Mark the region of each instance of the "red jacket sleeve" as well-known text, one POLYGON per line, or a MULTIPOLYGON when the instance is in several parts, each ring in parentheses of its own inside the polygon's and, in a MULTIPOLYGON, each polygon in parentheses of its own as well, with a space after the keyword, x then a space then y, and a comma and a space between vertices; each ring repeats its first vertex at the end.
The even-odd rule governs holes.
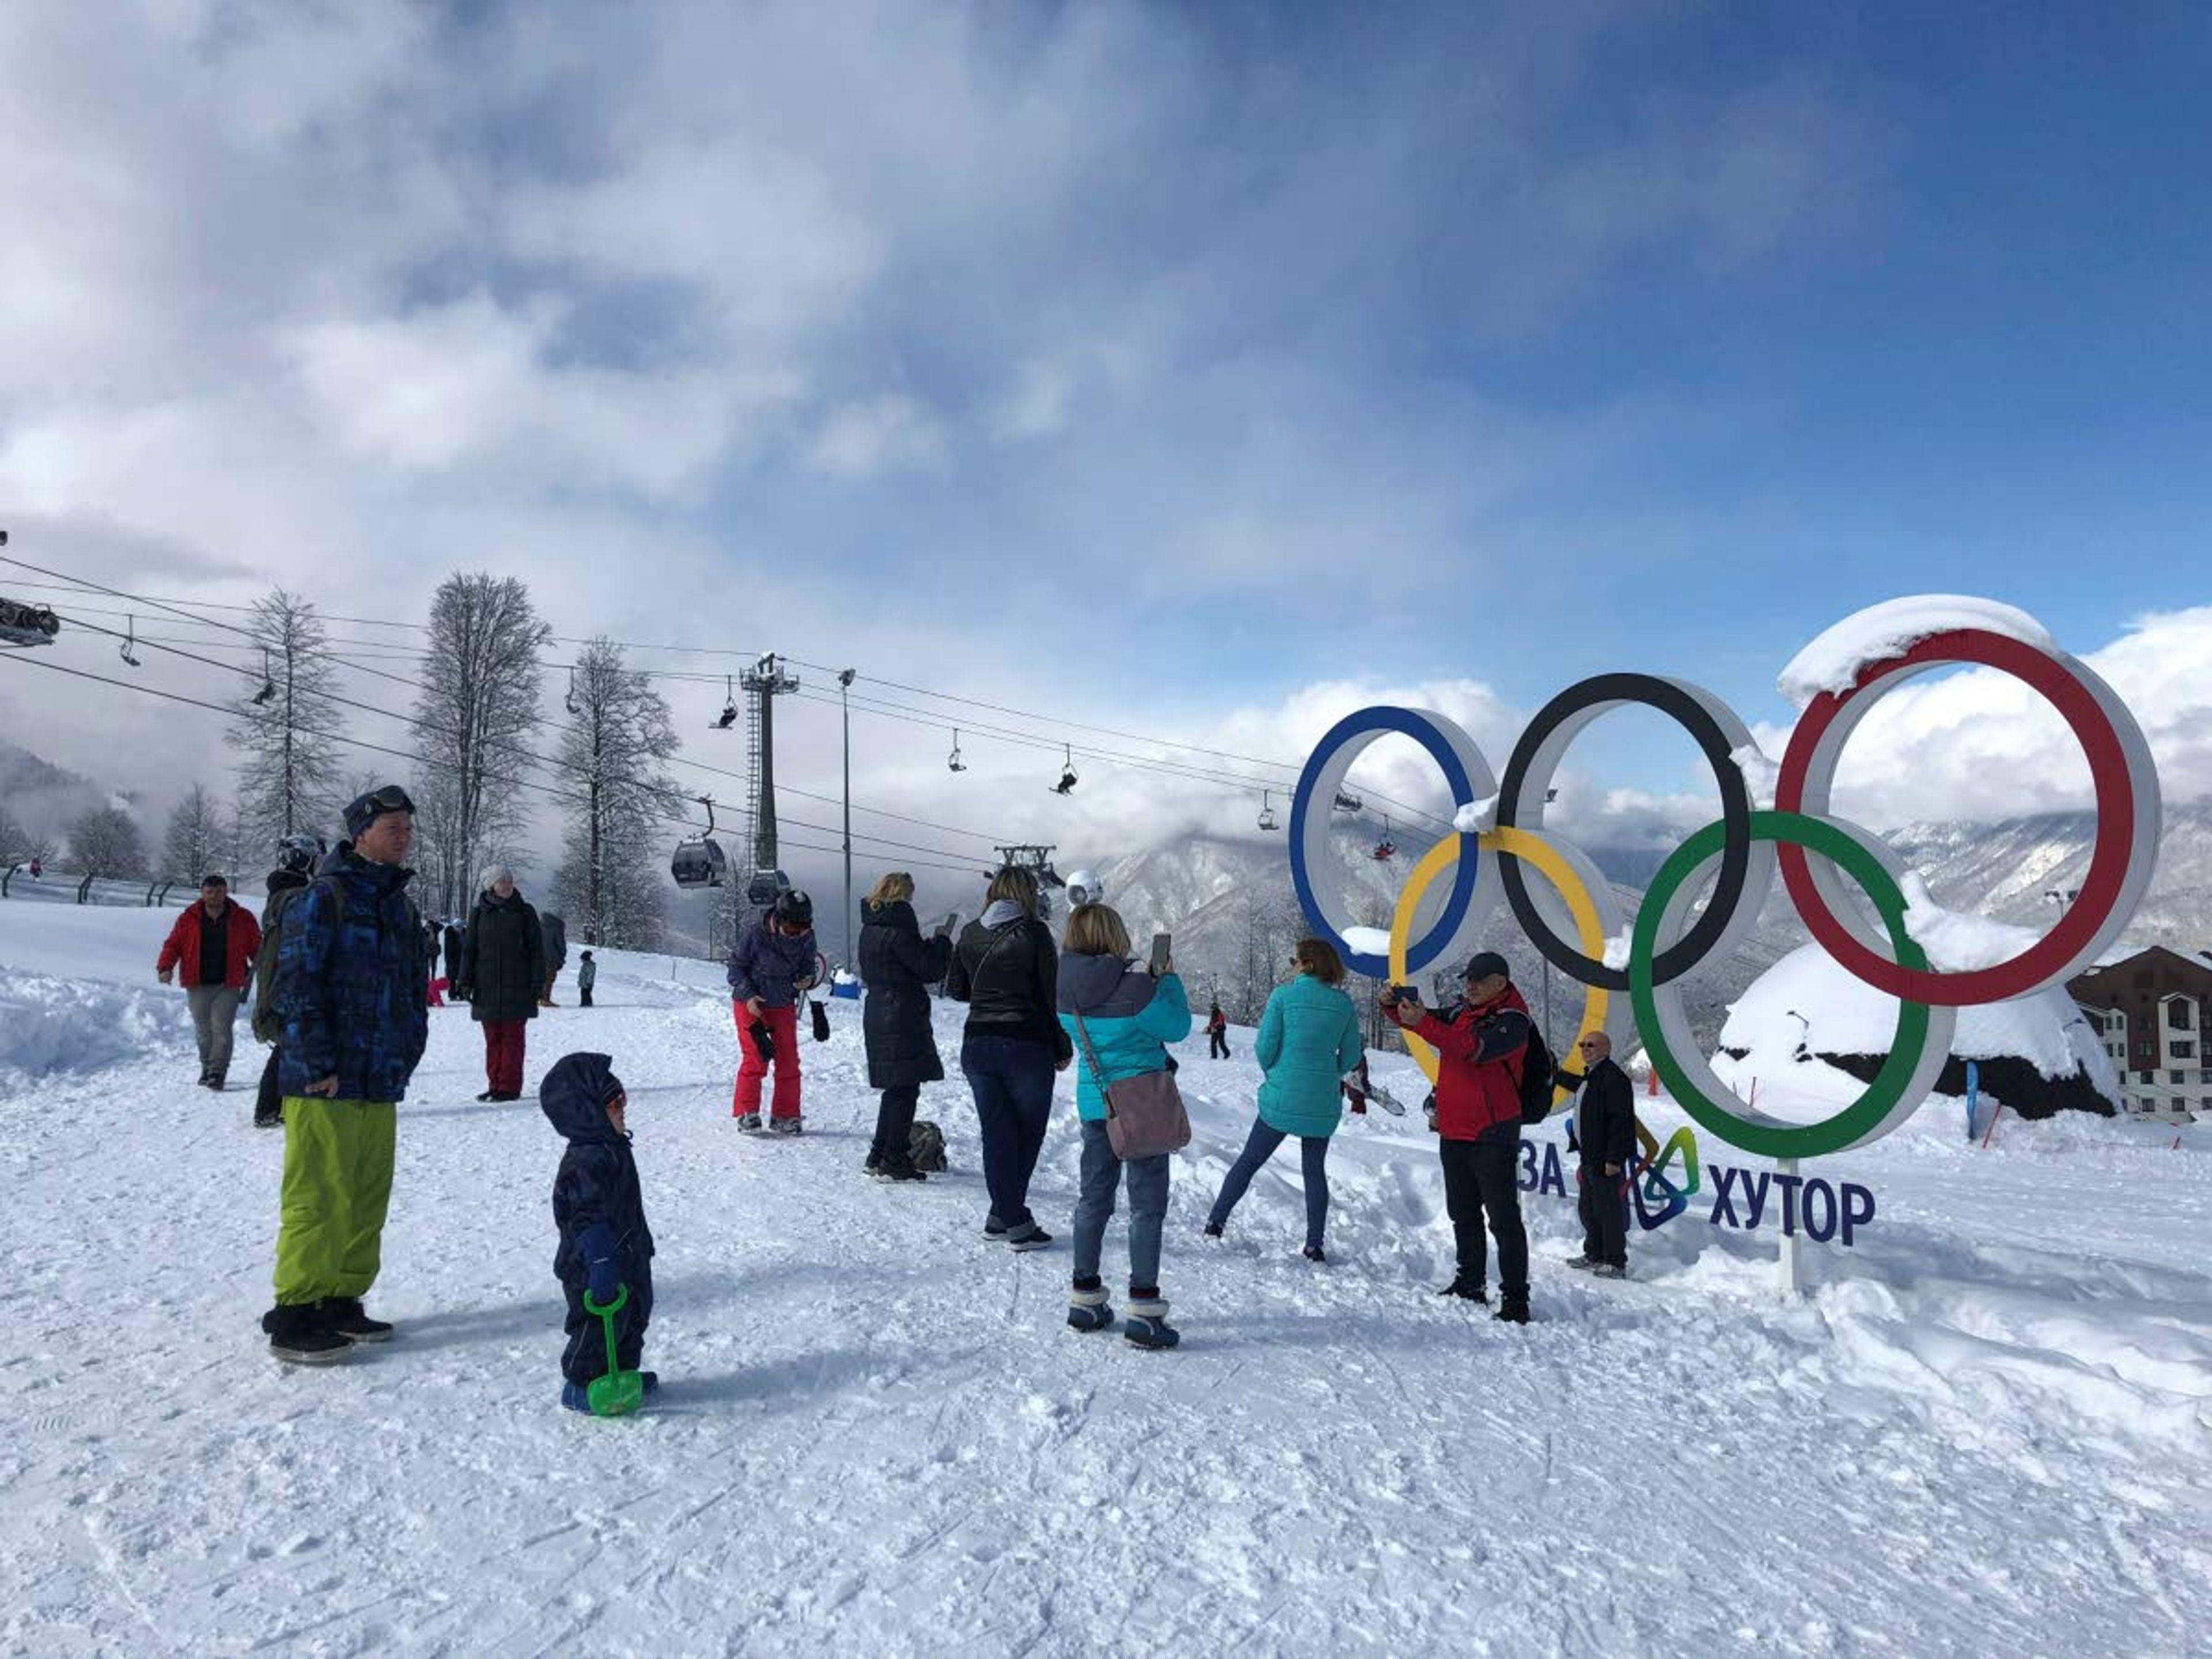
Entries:
POLYGON ((191 910, 188 908, 175 921, 157 957, 156 973, 169 971, 179 964, 184 951, 184 933, 186 925, 192 921, 191 910))

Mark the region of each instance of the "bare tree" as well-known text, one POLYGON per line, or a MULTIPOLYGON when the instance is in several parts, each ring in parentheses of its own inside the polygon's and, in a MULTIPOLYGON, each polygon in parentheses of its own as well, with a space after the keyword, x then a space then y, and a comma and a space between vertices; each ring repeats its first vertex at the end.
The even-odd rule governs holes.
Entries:
POLYGON ((80 872, 109 877, 144 878, 150 874, 143 839, 135 817, 122 806, 111 805, 85 812, 70 825, 67 836, 71 861, 80 872))
POLYGON ((250 836, 268 844, 287 835, 327 825, 337 812, 338 742, 342 711, 334 698, 337 674, 327 652, 327 632, 313 603, 278 587, 256 604, 249 626, 267 655, 267 695, 242 698, 226 737, 239 755, 239 801, 250 836))
POLYGON ((425 885, 445 915, 461 914, 471 897, 478 859, 520 832, 524 818, 522 780, 527 763, 514 752, 538 723, 542 674, 536 653, 550 639, 550 629, 538 618, 524 582, 478 573, 450 576, 433 599, 428 658, 416 708, 416 735, 429 768, 415 791, 425 885))
POLYGON ((570 813, 555 891, 585 944, 649 951, 660 945, 665 910, 663 884, 653 867, 659 851, 654 838, 658 820, 666 813, 674 785, 659 768, 679 747, 669 707, 643 676, 627 670, 621 649, 602 636, 587 645, 575 668, 570 723, 562 736, 559 756, 579 799, 570 813))
POLYGON ((234 883, 239 876, 225 856, 226 836, 220 807, 204 786, 194 783, 173 811, 167 828, 160 872, 166 879, 196 882, 210 872, 226 871, 234 883))

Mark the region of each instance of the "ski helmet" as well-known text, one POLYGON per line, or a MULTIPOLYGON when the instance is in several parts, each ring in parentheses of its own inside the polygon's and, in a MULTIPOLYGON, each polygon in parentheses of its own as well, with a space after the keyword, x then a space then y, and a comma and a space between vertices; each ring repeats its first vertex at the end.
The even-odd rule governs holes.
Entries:
POLYGON ((773 905, 773 914, 779 921, 802 927, 811 927, 813 916, 813 905, 810 896, 802 890, 788 889, 779 894, 773 905))
POLYGON ((1103 881, 1096 872, 1086 867, 1072 872, 1066 878, 1066 884, 1071 907, 1104 902, 1105 891, 1103 881))
POLYGON ((327 851, 320 836, 307 833, 297 833, 283 838, 276 846, 279 867, 287 872, 305 872, 312 869, 327 851))

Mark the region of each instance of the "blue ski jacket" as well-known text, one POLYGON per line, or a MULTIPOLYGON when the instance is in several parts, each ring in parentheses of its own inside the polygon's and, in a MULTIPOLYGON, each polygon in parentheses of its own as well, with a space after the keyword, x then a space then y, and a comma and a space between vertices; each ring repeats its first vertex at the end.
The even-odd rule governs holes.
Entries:
POLYGON ((1103 1121, 1106 1115, 1100 1071, 1106 1085, 1147 1073, 1169 1069, 1165 1044, 1187 1038, 1193 1026, 1181 979, 1170 973, 1158 978, 1110 956, 1066 953, 1060 958, 1056 994, 1060 1023, 1073 1044, 1079 1115, 1085 1121, 1103 1121), (1087 1051, 1075 1022, 1079 1014, 1088 1032, 1090 1048, 1087 1051))
POLYGON ((404 892, 413 872, 363 860, 344 843, 283 915, 272 1003, 281 1027, 278 1087, 285 1096, 301 1097, 311 1085, 335 1074, 337 1099, 396 1103, 401 1100, 428 1039, 425 938, 417 911, 404 892))

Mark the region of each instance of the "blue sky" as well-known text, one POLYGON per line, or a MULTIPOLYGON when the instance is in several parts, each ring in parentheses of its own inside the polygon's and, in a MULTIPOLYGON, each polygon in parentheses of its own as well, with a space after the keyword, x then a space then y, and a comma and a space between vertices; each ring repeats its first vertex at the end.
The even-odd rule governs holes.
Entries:
MULTIPOLYGON (((456 565, 526 574, 559 630, 781 650, 1082 720, 1245 739, 1294 757, 1333 708, 1324 682, 1407 695, 1441 685, 1501 729, 1582 673, 1632 665, 1704 679, 1759 721, 1787 719, 1772 678, 1797 646, 1848 611, 1907 591, 1987 592, 2038 613, 2076 651, 2109 647, 2134 617, 2212 600, 2205 579, 2207 15, 2170 7, 704 5, 314 9, 168 0, 106 21, 56 4, 0 15, 0 92, 20 142, 0 158, 0 514, 25 554, 125 586, 235 600, 283 576, 340 611, 411 617, 456 565)), ((170 773, 212 764, 212 741, 139 743, 117 702, 49 713, 58 742, 170 773)), ((1686 750, 1631 721, 1576 752, 1607 784, 1662 793, 1692 783, 1686 750)), ((936 801, 890 731, 862 744, 872 787, 936 801)))

